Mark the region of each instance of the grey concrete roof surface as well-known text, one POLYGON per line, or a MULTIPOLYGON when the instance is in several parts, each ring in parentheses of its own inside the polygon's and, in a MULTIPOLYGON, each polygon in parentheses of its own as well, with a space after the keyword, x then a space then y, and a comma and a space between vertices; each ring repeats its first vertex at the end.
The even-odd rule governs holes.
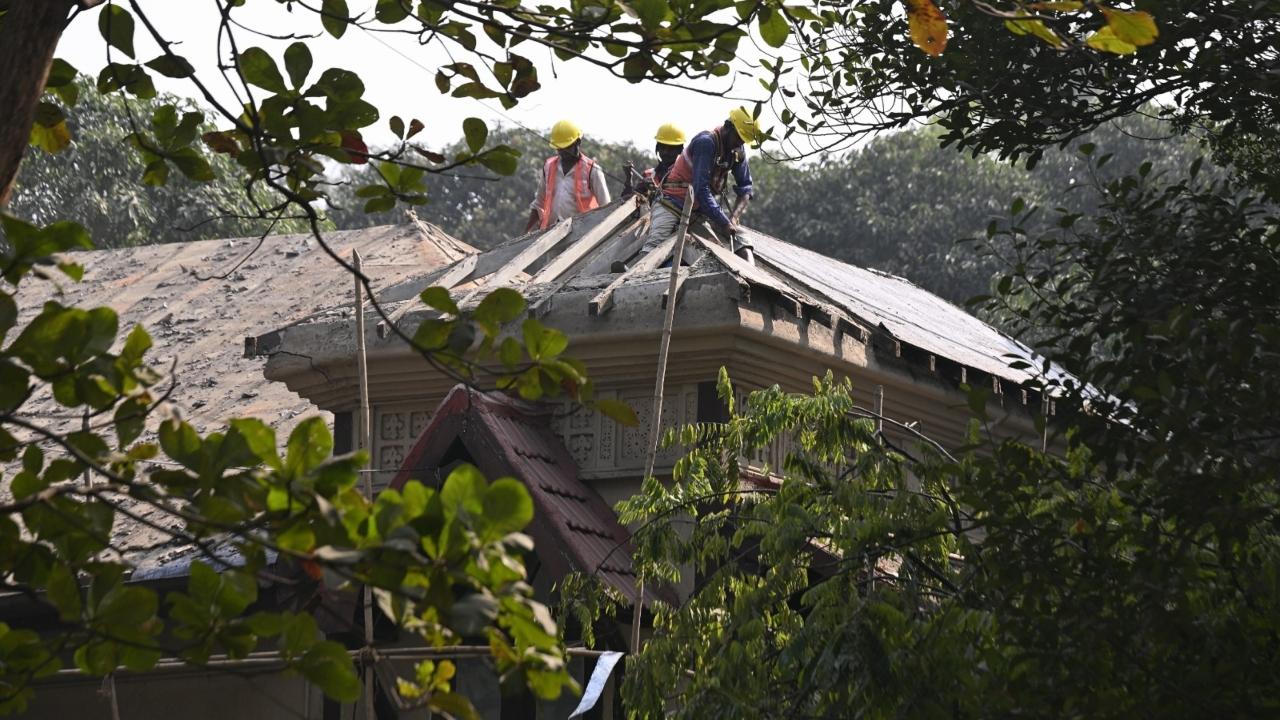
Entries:
MULTIPOLYGON (((1008 366, 1016 357, 1039 361, 1031 349, 957 306, 903 278, 875 270, 854 266, 745 227, 744 234, 753 243, 757 260, 754 266, 737 259, 702 226, 693 228, 685 257, 687 262, 693 252, 708 251, 693 273, 728 272, 743 284, 764 287, 795 302, 841 316, 869 329, 881 328, 894 339, 959 364, 1019 384, 1038 377, 1038 367, 1017 370, 1008 366)), ((543 302, 547 294, 566 293, 586 287, 603 287, 619 276, 608 274, 609 263, 638 249, 634 225, 629 218, 619 222, 612 212, 628 200, 617 200, 612 204, 574 218, 568 233, 525 269, 512 275, 506 284, 520 287, 534 306, 543 302), (581 260, 571 265, 557 278, 540 277, 544 282, 529 284, 560 254, 573 252, 576 244, 593 236, 594 229, 612 219, 616 222, 581 260)), ((480 254, 474 271, 466 276, 466 287, 489 287, 484 277, 497 277, 508 260, 556 230, 552 228, 534 235, 517 238, 480 254)), ((416 294, 447 272, 443 270, 406 282, 381 296, 389 305, 404 300, 416 304, 416 294)), ((651 285, 654 292, 666 291, 667 271, 631 272, 620 286, 651 285)), ((1051 369, 1051 377, 1066 377, 1056 368, 1051 369)))
MULTIPOLYGON (((136 323, 147 329, 155 342, 147 356, 152 366, 167 375, 173 361, 177 384, 170 400, 172 407, 203 433, 222 429, 231 417, 255 416, 276 427, 282 444, 299 418, 320 412, 313 404, 262 375, 262 360, 244 357, 243 337, 325 313, 349 315, 355 286, 351 275, 330 258, 309 235, 285 235, 256 239, 209 240, 73 253, 68 257, 86 267, 82 282, 61 282, 61 294, 52 282, 25 281, 19 293, 22 325, 48 300, 84 307, 109 306, 119 313, 121 340, 136 323)), ((475 250, 423 222, 326 233, 326 242, 345 259, 357 249, 376 290, 385 288, 461 257, 475 250)), ((184 572, 196 550, 167 539, 164 533, 120 516, 112 541, 127 549, 140 577, 158 577, 184 572)), ((36 393, 23 410, 47 427, 61 431, 80 429, 80 415, 55 403, 46 389, 36 393)), ((155 523, 167 521, 150 508, 129 506, 155 523)), ((102 431, 113 438, 108 419, 94 419, 94 425, 109 423, 102 431)))

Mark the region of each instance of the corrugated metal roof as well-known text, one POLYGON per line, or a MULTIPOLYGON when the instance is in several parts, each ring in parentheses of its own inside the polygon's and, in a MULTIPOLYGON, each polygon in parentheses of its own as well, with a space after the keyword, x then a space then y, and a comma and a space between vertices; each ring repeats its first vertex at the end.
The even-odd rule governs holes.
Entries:
POLYGON ((899 340, 967 366, 1020 383, 1034 377, 1029 371, 1010 369, 1011 356, 1031 358, 1035 355, 1029 348, 953 304, 903 278, 878 271, 857 267, 749 229, 746 233, 754 245, 757 258, 790 282, 798 292, 819 293, 834 304, 871 326, 881 326, 899 340))
MULTIPOLYGON (((436 410, 389 486, 397 489, 411 478, 426 479, 438 477, 440 466, 455 459, 449 452, 459 440, 465 445, 471 460, 492 479, 509 475, 525 483, 535 504, 535 518, 529 530, 540 558, 562 571, 572 570, 595 575, 632 602, 637 596, 637 580, 632 566, 629 534, 602 498, 578 477, 578 469, 567 449, 551 429, 550 409, 524 403, 502 395, 478 392, 461 385, 454 388, 436 410)), ((669 598, 646 589, 646 598, 669 598)))

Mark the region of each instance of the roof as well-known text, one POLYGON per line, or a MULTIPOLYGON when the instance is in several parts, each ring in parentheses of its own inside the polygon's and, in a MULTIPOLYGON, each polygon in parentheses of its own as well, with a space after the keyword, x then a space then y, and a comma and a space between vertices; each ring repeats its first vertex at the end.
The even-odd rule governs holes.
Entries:
MULTIPOLYGON (((460 442, 469 460, 491 479, 510 475, 525 484, 535 505, 535 518, 529 529, 539 558, 560 575, 575 571, 596 576, 631 602, 637 597, 637 580, 631 561, 630 535, 598 493, 579 479, 578 468, 567 449, 551 429, 552 407, 529 404, 497 393, 484 393, 459 384, 444 398, 408 454, 390 486, 399 489, 412 477, 437 486, 443 470, 459 458, 454 451, 460 442)), ((646 598, 665 597, 646 589, 646 598)))
MULTIPOLYGON (((1036 369, 1009 368, 1012 357, 1035 358, 1033 350, 951 303, 899 276, 854 266, 748 228, 742 232, 754 244, 756 263, 750 264, 732 254, 706 225, 696 224, 691 229, 684 262, 695 265, 690 274, 727 273, 742 285, 764 290, 775 297, 834 326, 841 322, 920 352, 897 352, 898 357, 910 356, 927 363, 930 355, 1020 385, 1036 377, 1036 369)), ((625 288, 647 283, 665 292, 668 272, 652 272, 665 257, 634 265, 626 274, 610 276, 609 264, 616 259, 633 257, 644 239, 634 200, 623 199, 535 234, 527 235, 408 283, 419 291, 432 283, 479 288, 472 293, 460 293, 465 299, 478 299, 475 293, 501 285, 516 285, 526 294, 534 311, 547 310, 556 294, 586 287, 603 288, 583 310, 593 315, 609 312, 609 298, 625 288)), ((417 295, 401 291, 390 302, 417 295)))
MULTIPOLYGON (((60 303, 111 307, 119 314, 121 338, 134 323, 146 327, 155 342, 147 357, 162 372, 174 361, 177 385, 170 400, 197 429, 217 429, 230 417, 253 416, 278 426, 300 415, 317 411, 312 404, 262 376, 261 361, 244 357, 242 339, 268 326, 282 326, 327 313, 348 315, 354 285, 347 271, 332 260, 309 235, 284 235, 255 238, 185 242, 76 253, 73 258, 86 268, 83 281, 64 285, 60 303)), ((340 257, 349 258, 353 249, 361 252, 366 273, 378 291, 462 257, 474 250, 428 225, 410 224, 326 233, 326 241, 340 257)), ((25 319, 35 314, 43 302, 56 297, 53 283, 24 282, 19 296, 25 319)), ((47 395, 33 399, 30 409, 38 413, 66 412, 47 395)))
MULTIPOLYGON (((350 275, 324 252, 309 235, 284 235, 262 238, 199 241, 81 252, 72 257, 86 268, 82 282, 63 284, 61 296, 52 282, 24 281, 18 295, 25 323, 46 300, 56 299, 65 304, 112 307, 119 315, 121 339, 135 323, 146 327, 155 342, 148 354, 151 364, 166 375, 173 362, 176 384, 169 403, 201 432, 219 430, 231 417, 254 416, 277 428, 291 427, 299 416, 320 412, 312 403, 262 376, 262 360, 243 357, 243 338, 267 326, 285 325, 324 313, 341 314, 331 308, 349 306, 354 287, 350 275)), ((375 288, 381 290, 473 252, 470 247, 417 220, 408 224, 326 233, 326 242, 343 258, 358 250, 375 288)), ((166 534, 119 517, 112 542, 130 549, 129 558, 143 578, 185 573, 195 550, 167 539, 166 534)), ((36 393, 24 409, 54 430, 79 429, 79 415, 55 403, 47 390, 36 393)))

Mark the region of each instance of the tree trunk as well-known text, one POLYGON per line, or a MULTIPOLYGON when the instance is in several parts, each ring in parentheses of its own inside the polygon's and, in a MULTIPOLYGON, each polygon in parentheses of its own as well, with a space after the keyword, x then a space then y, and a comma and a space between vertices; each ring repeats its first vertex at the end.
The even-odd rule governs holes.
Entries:
POLYGON ((8 12, 0 20, 0 101, 0 140, 0 209, 7 206, 17 173, 29 141, 35 110, 43 93, 54 52, 75 0, 11 0, 8 12))

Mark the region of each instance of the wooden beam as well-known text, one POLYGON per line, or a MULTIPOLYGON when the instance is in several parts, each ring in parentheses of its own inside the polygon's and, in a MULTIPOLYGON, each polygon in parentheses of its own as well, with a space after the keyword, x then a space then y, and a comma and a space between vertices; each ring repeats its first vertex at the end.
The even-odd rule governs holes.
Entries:
MULTIPOLYGON (((675 301, 678 302, 680 292, 684 283, 688 278, 691 273, 691 267, 699 261, 706 254, 700 252, 694 262, 690 263, 690 267, 681 267, 675 283, 675 301)), ((664 309, 669 301, 670 292, 670 288, 664 290, 661 301, 662 306, 664 309)))
MULTIPOLYGON (((587 265, 589 258, 589 254, 580 258, 578 262, 551 283, 542 297, 529 308, 528 316, 533 317, 549 310, 554 296, 587 265)), ((638 220, 622 232, 628 232, 639 224, 638 220)), ((534 284, 537 280, 536 276, 531 279, 529 284, 534 284)), ((602 244, 606 241, 601 241, 596 244, 602 244)))
MULTIPOLYGON (((450 265, 440 277, 429 282, 426 287, 440 286, 449 289, 464 282, 471 277, 477 265, 478 254, 473 253, 450 265)), ((410 310, 418 306, 411 297, 392 313, 388 318, 393 325, 410 310)), ((386 338, 389 334, 389 328, 386 321, 380 321, 377 326, 377 333, 379 338, 386 338)))
POLYGON ((536 238, 508 262, 489 277, 484 286, 474 289, 457 303, 460 307, 475 298, 480 293, 490 291, 504 285, 551 249, 568 235, 572 224, 571 219, 565 218, 543 234, 536 238))
POLYGON ((619 206, 546 265, 529 280, 530 285, 550 282, 570 273, 573 268, 612 235, 617 228, 636 208, 635 202, 621 202, 619 206))
POLYGON ((589 302, 588 309, 590 315, 600 315, 606 313, 612 305, 612 293, 628 279, 640 273, 647 272, 656 268, 670 256, 675 244, 677 236, 673 235, 641 259, 634 265, 615 279, 589 302))

